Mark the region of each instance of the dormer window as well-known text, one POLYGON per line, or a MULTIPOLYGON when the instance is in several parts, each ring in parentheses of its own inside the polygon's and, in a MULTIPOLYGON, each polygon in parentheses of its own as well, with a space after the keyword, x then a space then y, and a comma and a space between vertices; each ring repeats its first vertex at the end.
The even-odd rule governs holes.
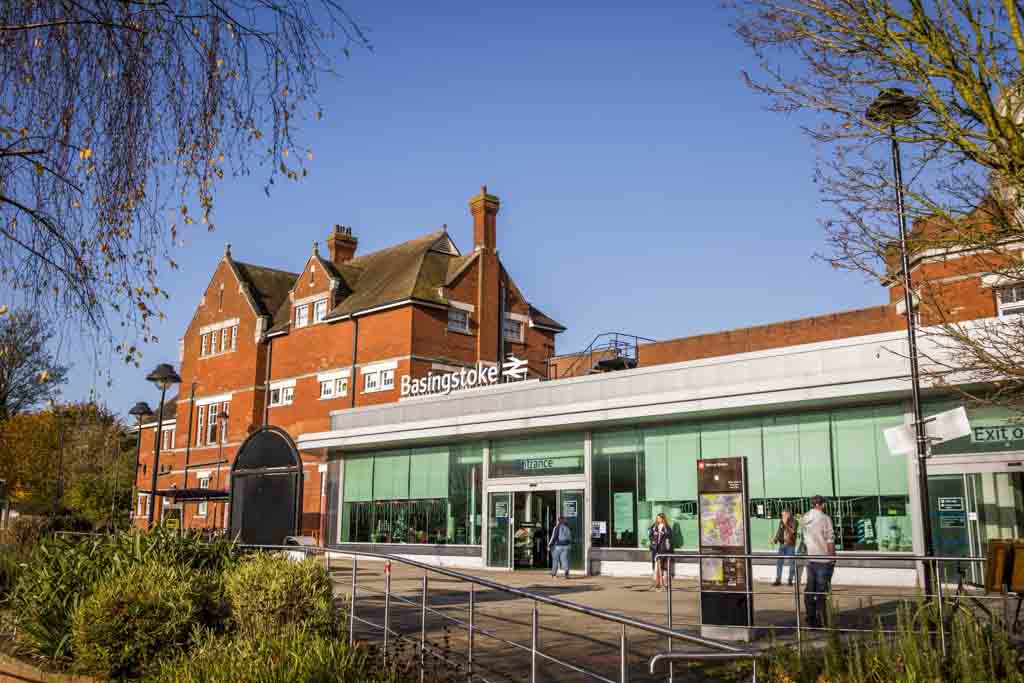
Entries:
POLYGON ((299 328, 307 326, 309 322, 309 309, 308 305, 302 305, 295 308, 295 327, 299 328))

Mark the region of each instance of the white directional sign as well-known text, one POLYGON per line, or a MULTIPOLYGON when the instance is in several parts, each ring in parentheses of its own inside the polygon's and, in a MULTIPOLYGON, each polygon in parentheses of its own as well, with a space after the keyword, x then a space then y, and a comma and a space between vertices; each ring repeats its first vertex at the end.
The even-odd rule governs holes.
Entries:
MULTIPOLYGON (((971 435, 971 430, 965 408, 961 406, 923 419, 926 437, 930 444, 936 444, 971 435)), ((916 433, 913 425, 901 425, 883 431, 891 455, 913 454, 916 450, 916 433)))

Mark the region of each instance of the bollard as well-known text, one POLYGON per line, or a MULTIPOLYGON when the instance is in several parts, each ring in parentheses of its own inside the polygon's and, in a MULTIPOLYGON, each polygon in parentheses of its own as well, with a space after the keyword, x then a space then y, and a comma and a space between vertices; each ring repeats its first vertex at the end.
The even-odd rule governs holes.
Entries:
POLYGON ((384 564, 385 580, 385 599, 384 622, 384 633, 383 654, 385 662, 387 664, 388 647, 390 624, 390 608, 391 586, 391 563, 388 559, 384 564))
POLYGON ((472 680, 473 672, 474 639, 475 619, 474 620, 475 610, 475 584, 470 583, 469 610, 469 630, 468 637, 469 641, 468 664, 470 680, 472 680))
POLYGON ((622 623, 620 635, 620 683, 628 683, 629 679, 628 654, 628 646, 626 625, 622 623))
POLYGON ((352 578, 351 589, 349 625, 349 646, 354 645, 354 629, 356 609, 357 570, 358 566, 358 556, 352 555, 352 578))
POLYGON ((532 610, 531 631, 531 670, 530 679, 531 683, 536 683, 537 679, 537 656, 539 636, 539 612, 536 601, 534 601, 532 610))

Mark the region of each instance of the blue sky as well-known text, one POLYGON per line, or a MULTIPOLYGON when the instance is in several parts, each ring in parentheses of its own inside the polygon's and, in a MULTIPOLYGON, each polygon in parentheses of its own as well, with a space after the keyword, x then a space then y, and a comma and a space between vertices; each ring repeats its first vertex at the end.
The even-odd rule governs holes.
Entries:
POLYGON ((345 6, 367 30, 374 47, 338 64, 341 77, 323 82, 324 119, 303 124, 315 154, 308 177, 298 184, 279 182, 267 199, 260 174, 225 181, 217 198, 214 234, 195 226, 175 255, 183 267, 163 279, 173 298, 166 306, 167 321, 156 328, 162 342, 146 348, 142 370, 113 366, 114 387, 96 381, 88 363, 78 358, 65 397, 85 398, 93 388, 114 410, 125 411, 135 400, 157 401, 143 374, 158 362, 177 362, 177 343, 227 241, 237 259, 285 269, 300 269, 314 240, 322 241, 333 223, 352 225, 363 253, 434 230, 444 222, 463 251, 473 247, 467 200, 483 183, 504 202, 498 221, 498 243, 503 260, 530 300, 570 329, 559 338, 558 352, 582 349, 598 331, 621 331, 663 339, 884 303, 885 291, 859 275, 837 272, 812 257, 826 248, 819 219, 829 214, 812 181, 816 151, 799 130, 800 120, 764 111, 765 102, 743 85, 741 70, 757 70, 753 57, 729 29, 729 15, 714 2, 554 3, 388 3, 354 0, 345 6))

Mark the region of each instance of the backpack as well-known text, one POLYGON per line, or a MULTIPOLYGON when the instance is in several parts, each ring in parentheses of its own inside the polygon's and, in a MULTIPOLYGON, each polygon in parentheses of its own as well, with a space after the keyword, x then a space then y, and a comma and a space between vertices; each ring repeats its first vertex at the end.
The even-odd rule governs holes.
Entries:
POLYGON ((572 536, 571 531, 566 524, 561 524, 558 529, 557 540, 558 544, 563 545, 571 544, 572 536))

